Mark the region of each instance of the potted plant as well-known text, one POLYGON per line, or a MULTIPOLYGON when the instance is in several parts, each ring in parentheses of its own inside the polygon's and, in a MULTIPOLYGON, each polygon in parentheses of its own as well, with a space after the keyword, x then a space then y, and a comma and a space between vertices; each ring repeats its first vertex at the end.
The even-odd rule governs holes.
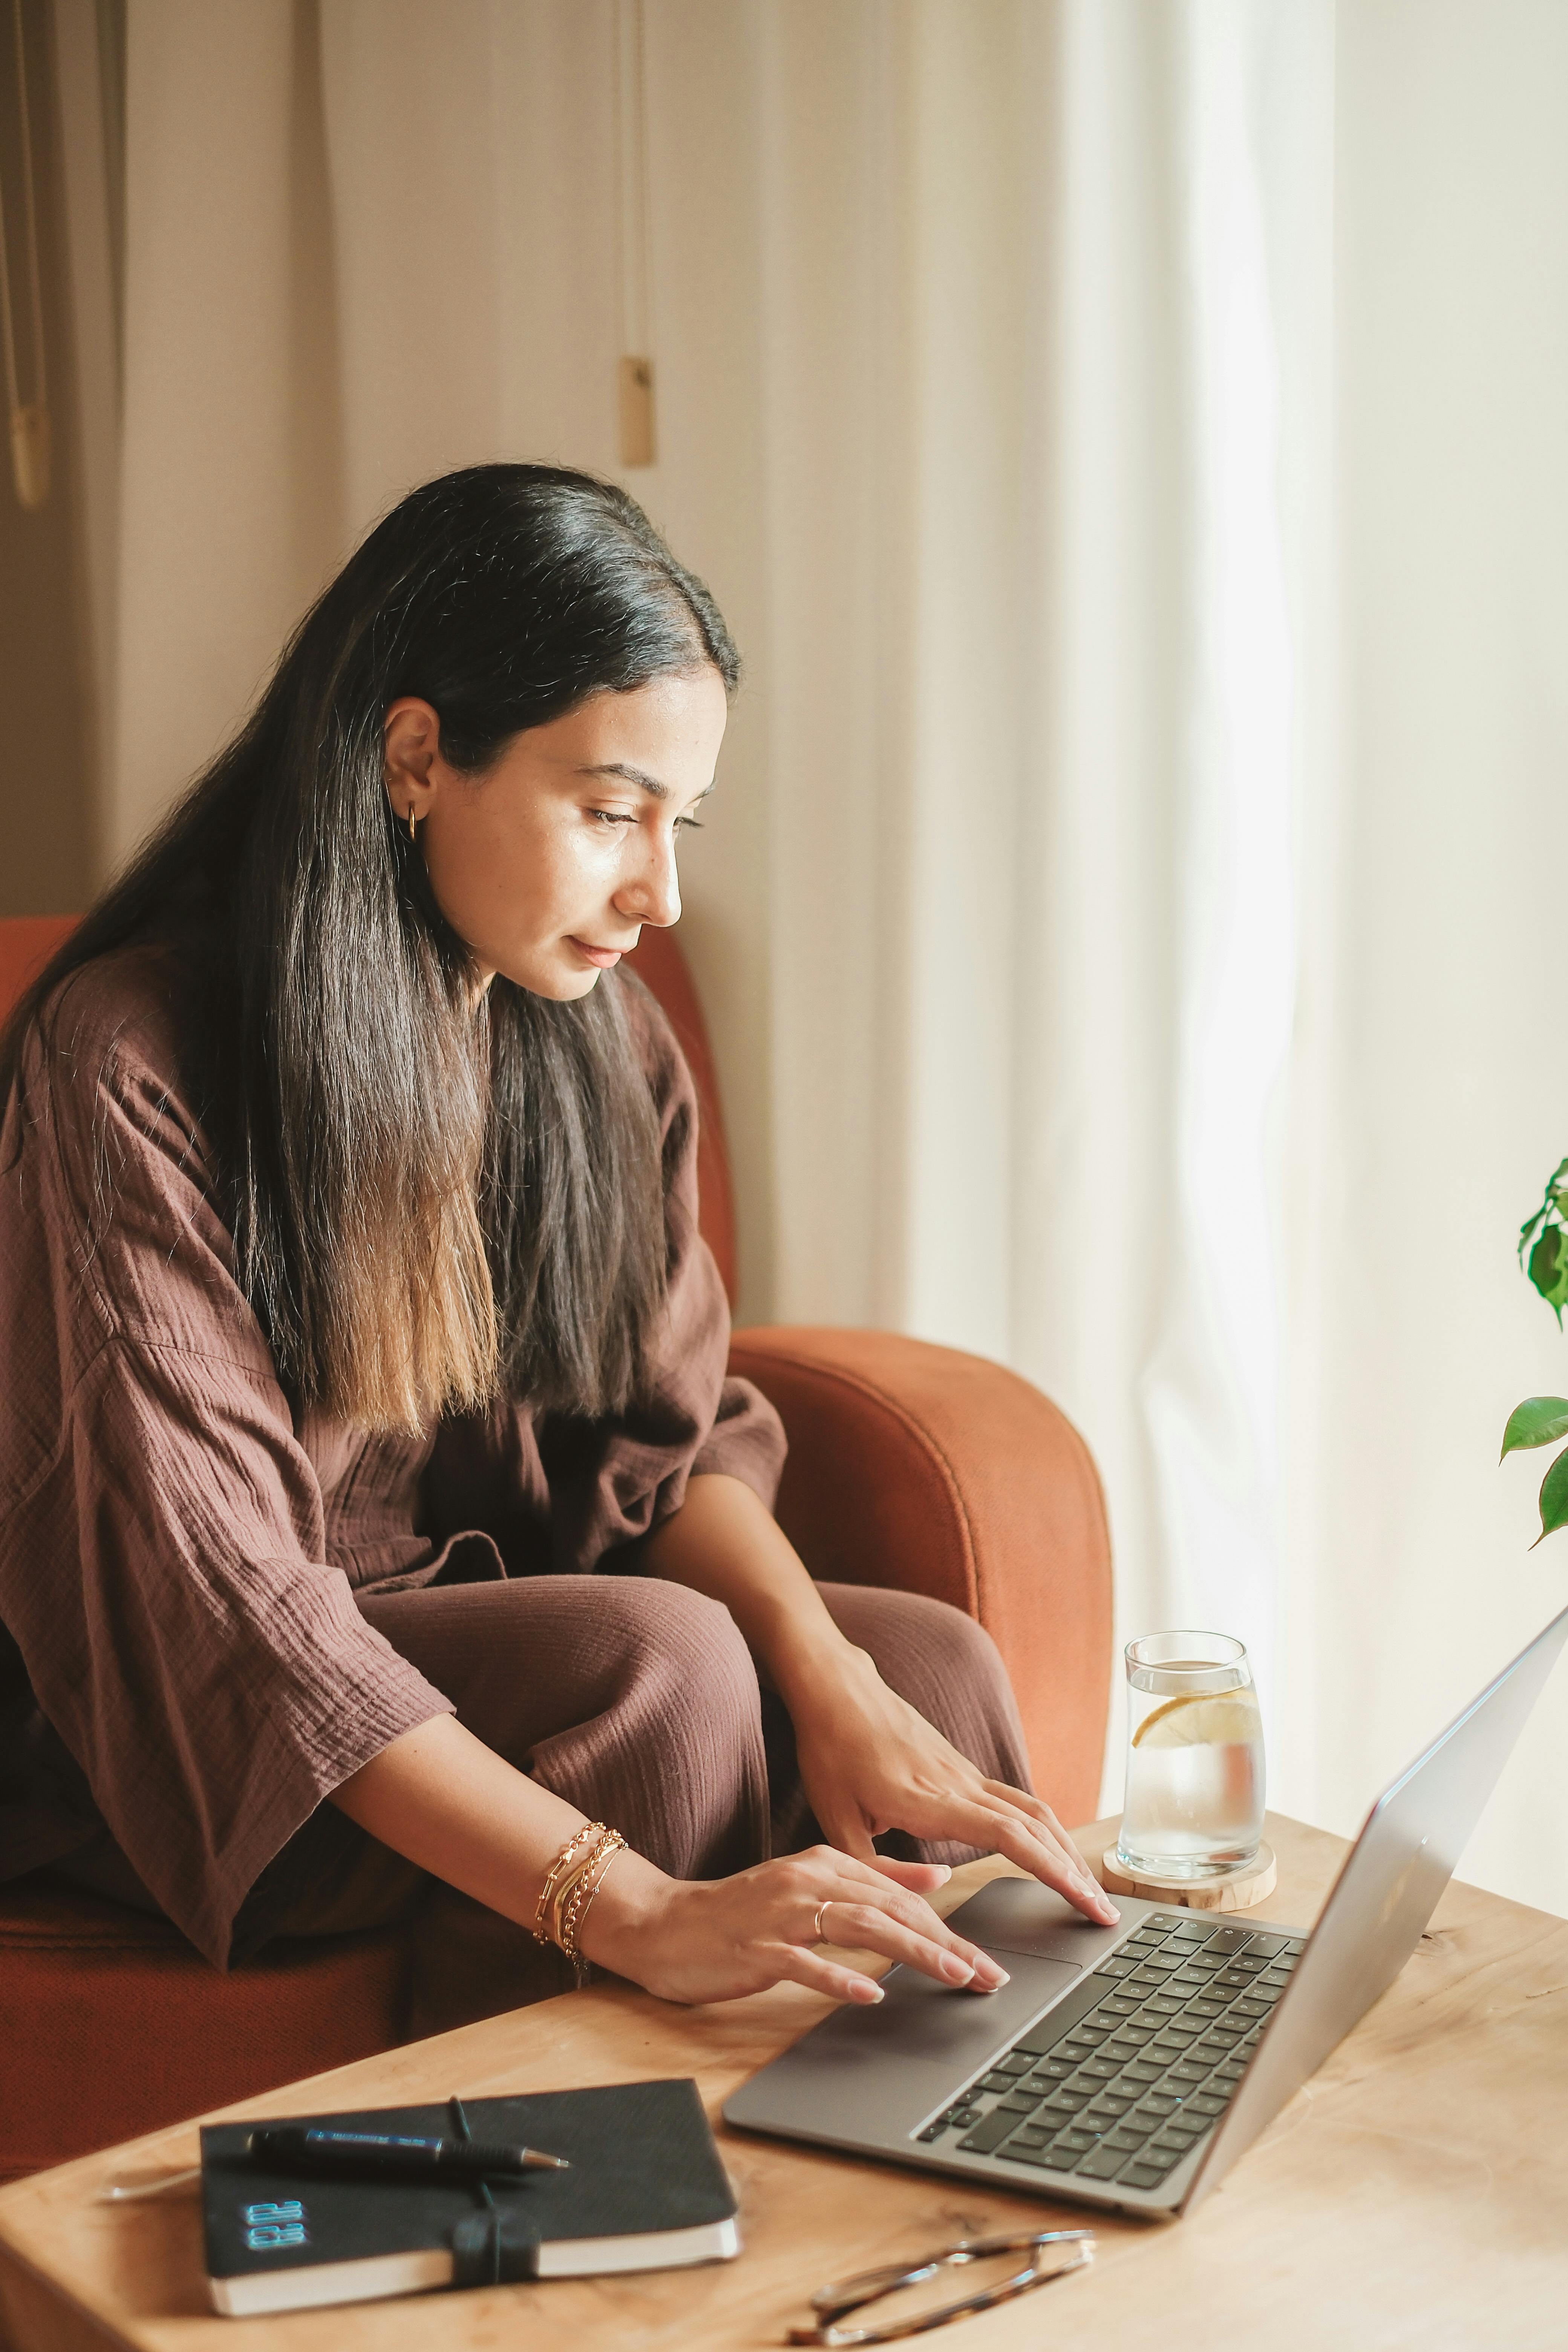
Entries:
MULTIPOLYGON (((1519 1244, 1520 1262, 1542 1296, 1552 1307, 1562 1328, 1563 1305, 1568 1304, 1568 1159, 1563 1160, 1548 1181, 1542 1204, 1521 1229, 1519 1244)), ((1546 1445, 1568 1435, 1568 1399, 1552 1396, 1526 1398, 1510 1414, 1504 1433, 1501 1458, 1515 1451, 1546 1445)), ((1536 1543, 1568 1522, 1568 1450, 1566 1446, 1549 1465, 1540 1491, 1541 1534, 1536 1543)))

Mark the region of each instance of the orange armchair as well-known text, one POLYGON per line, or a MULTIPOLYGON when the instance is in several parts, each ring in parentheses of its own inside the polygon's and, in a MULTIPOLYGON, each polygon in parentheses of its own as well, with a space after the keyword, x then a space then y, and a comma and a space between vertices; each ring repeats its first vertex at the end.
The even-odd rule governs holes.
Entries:
MULTIPOLYGON (((948 1601, 981 1622, 996 1640, 1018 1697, 1037 1781, 1066 1821, 1086 1819, 1096 1810, 1110 1665, 1110 1563, 1100 1482, 1084 1441, 1049 1402, 1018 1376, 980 1359, 884 1332, 766 1327, 735 1332, 731 1361, 778 1407, 791 1445, 777 1512, 811 1570, 826 1580, 898 1587, 948 1601)), ((224 1976, 213 1970, 172 1927, 36 1879, 0 1885, 0 2011, 11 2059, 0 2077, 0 2180, 394 2045, 405 2036, 405 1944, 399 1929, 277 1946, 224 1976)), ((734 1211, 711 1054, 697 996, 672 937, 648 934, 632 963, 671 1017, 692 1066, 702 1110, 700 1165, 702 1228, 734 1297, 734 1211)), ((0 1017, 72 923, 64 918, 0 920, 0 1017)))

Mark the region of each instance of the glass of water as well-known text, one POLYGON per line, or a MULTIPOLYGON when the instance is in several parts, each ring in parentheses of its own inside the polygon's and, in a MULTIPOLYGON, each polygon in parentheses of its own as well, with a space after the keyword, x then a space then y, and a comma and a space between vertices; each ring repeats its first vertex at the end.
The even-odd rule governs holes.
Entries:
POLYGON ((1180 1631, 1145 1636, 1126 1645, 1130 1719, 1125 1803, 1117 1848, 1117 1861, 1134 1874, 1168 1879, 1204 1878, 1244 1867, 1255 1858, 1260 1842, 1265 1805, 1265 1767, 1260 1716, 1247 1651, 1240 1641, 1210 1632, 1180 1631))

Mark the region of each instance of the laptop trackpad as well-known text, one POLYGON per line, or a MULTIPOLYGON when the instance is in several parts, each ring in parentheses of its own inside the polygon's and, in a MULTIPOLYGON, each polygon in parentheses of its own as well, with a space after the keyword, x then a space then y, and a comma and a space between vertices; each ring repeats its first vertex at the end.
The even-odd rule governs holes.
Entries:
POLYGON ((1029 1957, 1016 1961, 1011 1981, 995 1993, 979 1996, 942 1986, 906 1966, 894 1967, 883 1980, 885 1999, 876 2008, 847 2004, 835 2011, 732 2096, 723 2111, 731 2124, 874 2146, 890 2134, 899 2138, 1067 1991, 1082 1972, 1079 1966, 1029 1957))
POLYGON ((1000 1877, 994 1879, 948 1917, 947 1926, 970 1941, 1002 1955, 1024 1955, 1069 1961, 1076 1968, 1090 1967, 1116 1943, 1120 1932, 1088 1920, 1059 1895, 1032 1879, 1000 1877))

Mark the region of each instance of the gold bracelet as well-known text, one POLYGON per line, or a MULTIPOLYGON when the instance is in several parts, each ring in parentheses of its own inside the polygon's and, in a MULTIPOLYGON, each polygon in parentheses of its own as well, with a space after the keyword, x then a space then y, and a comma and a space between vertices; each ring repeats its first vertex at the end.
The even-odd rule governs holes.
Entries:
POLYGON ((594 1863, 605 1842, 615 1833, 601 1824, 595 1824, 595 1832, 556 1878, 544 1923, 547 1938, 559 1948, 563 1948, 563 1922, 576 1889, 594 1863))
POLYGON ((538 1943, 545 1945, 557 1939, 547 1930, 551 1911, 561 1876, 567 1869, 574 1854, 585 1839, 605 1834, 605 1825, 601 1822, 584 1822, 555 1856, 545 1874, 536 1909, 531 1933, 538 1943))
POLYGON ((574 1947, 572 1957, 574 1964, 580 1970, 583 1964, 580 1947, 588 1912, 616 1853, 626 1848, 627 1842, 623 1838, 617 1838, 615 1844, 605 1856, 604 1864, 584 1895, 581 1905, 572 1922, 574 1947))
POLYGON ((578 1880, 565 1921, 561 1948, 580 1972, 583 1965, 579 1942, 590 1907, 617 1853, 626 1849, 627 1841, 616 1832, 610 1832, 595 1851, 590 1871, 578 1880))
POLYGON ((550 1906, 560 1877, 584 1840, 592 1836, 600 1824, 584 1822, 559 1852, 551 1864, 545 1874, 536 1908, 532 1929, 536 1939, 542 1943, 550 1940, 547 1930, 550 1906))

